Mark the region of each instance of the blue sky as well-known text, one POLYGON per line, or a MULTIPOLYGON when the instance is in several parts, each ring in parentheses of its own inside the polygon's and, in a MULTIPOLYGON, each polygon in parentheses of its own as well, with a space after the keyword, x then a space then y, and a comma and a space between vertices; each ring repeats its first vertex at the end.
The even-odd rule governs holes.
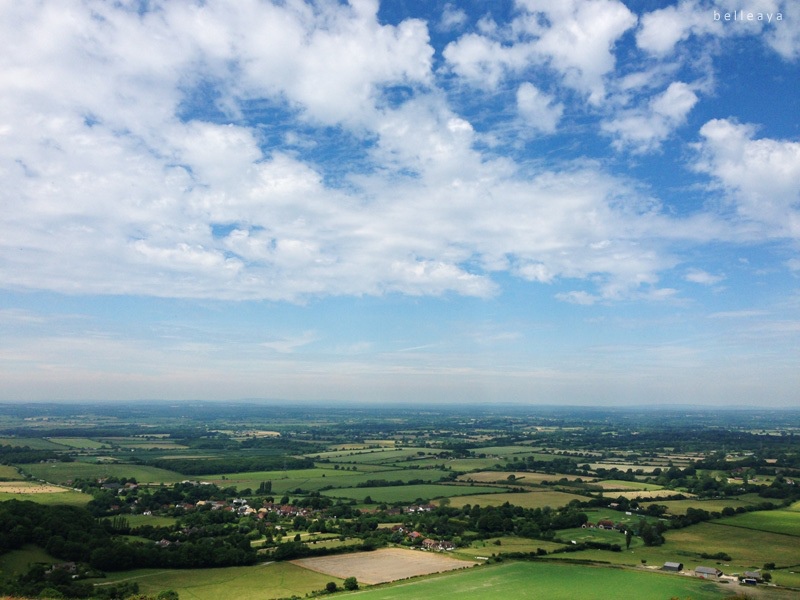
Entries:
POLYGON ((4 3, 0 9, 0 204, 0 401, 271 398, 299 401, 499 403, 586 405, 679 404, 733 406, 800 406, 800 4, 789 0, 680 1, 542 0, 445 2, 389 1, 87 2, 4 3))

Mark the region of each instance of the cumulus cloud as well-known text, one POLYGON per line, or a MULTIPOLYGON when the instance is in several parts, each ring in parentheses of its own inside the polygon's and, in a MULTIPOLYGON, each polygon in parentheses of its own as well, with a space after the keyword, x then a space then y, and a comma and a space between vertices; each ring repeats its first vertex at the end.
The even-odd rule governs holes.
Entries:
POLYGON ((703 285, 714 285, 726 279, 724 275, 714 275, 701 269, 691 269, 685 274, 685 279, 690 282, 697 283, 703 285))
POLYGON ((592 103, 600 103, 606 96, 604 78, 615 66, 614 47, 618 39, 636 24, 637 18, 622 3, 615 0, 567 0, 560 2, 545 0, 520 0, 517 4, 520 13, 507 29, 489 28, 482 34, 469 33, 445 47, 444 56, 453 71, 473 85, 495 88, 506 74, 533 67, 548 68, 558 73, 566 85, 586 95, 592 103))
POLYGON ((639 152, 646 152, 654 150, 678 127, 684 123, 688 114, 698 101, 698 97, 689 85, 683 82, 672 82, 663 93, 651 99, 645 107, 625 110, 612 119, 602 124, 603 130, 612 136, 614 146, 620 150, 630 147, 639 152))
POLYGON ((530 83, 525 81, 517 90, 517 108, 525 123, 534 130, 546 133, 551 133, 555 131, 564 109, 563 104, 556 102, 554 98, 542 92, 530 83))
POLYGON ((700 159, 695 168, 711 177, 716 188, 723 192, 728 202, 734 207, 742 219, 760 225, 759 234, 775 237, 786 236, 797 238, 800 234, 800 143, 794 141, 756 138, 756 127, 727 119, 715 119, 708 122, 700 129, 701 141, 697 146, 700 159))

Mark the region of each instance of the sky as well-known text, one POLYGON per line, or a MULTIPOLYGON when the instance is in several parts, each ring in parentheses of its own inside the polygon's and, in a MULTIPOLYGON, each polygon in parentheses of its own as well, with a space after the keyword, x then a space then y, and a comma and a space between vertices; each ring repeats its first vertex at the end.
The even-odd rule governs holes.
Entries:
POLYGON ((441 0, 33 1, 0 1, 0 401, 277 399, 293 403, 313 401, 430 404, 682 405, 800 407, 800 2, 796 0, 461 0, 441 0))

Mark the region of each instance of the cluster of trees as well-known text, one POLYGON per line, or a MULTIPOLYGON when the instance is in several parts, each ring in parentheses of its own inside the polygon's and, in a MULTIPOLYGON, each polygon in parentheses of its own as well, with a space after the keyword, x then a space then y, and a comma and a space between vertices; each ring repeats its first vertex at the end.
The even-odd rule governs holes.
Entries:
MULTIPOLYGON (((58 559, 86 564, 101 571, 113 571, 149 567, 172 568, 199 568, 253 564, 256 559, 256 552, 235 524, 204 525, 200 519, 193 529, 173 532, 168 544, 160 545, 154 542, 129 541, 114 535, 117 529, 124 528, 123 523, 97 519, 86 509, 79 507, 42 505, 27 501, 11 500, 0 504, 0 549, 5 551, 19 548, 28 543, 36 544, 58 559)), ((216 519, 220 511, 208 511, 209 519, 216 519)))
POLYGON ((28 446, 22 446, 2 445, 0 448, 0 464, 17 464, 32 463, 52 460, 64 462, 73 462, 72 458, 66 455, 47 450, 33 449, 28 446))

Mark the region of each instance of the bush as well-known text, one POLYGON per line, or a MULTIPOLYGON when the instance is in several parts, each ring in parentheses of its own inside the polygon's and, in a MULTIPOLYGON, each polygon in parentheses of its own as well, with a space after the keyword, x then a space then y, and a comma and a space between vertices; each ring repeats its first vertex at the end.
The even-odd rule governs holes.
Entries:
POLYGON ((358 583, 356 577, 349 577, 344 580, 344 589, 350 591, 359 589, 358 583))

